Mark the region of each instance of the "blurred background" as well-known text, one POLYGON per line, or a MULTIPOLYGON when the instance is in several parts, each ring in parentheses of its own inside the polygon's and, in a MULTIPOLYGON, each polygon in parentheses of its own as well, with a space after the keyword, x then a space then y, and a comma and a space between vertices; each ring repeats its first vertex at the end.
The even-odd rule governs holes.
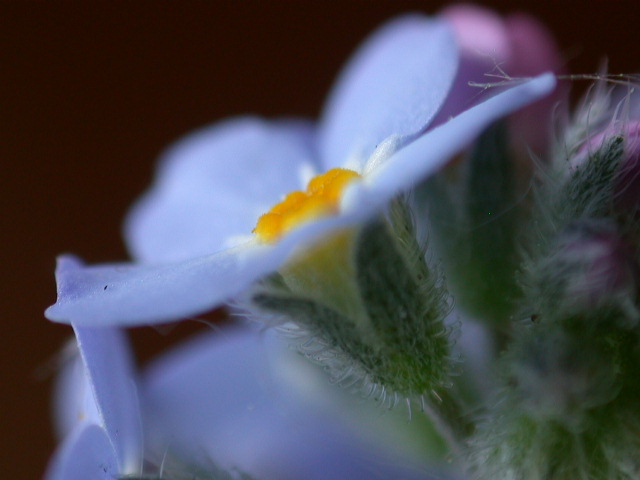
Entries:
MULTIPOLYGON (((253 113, 269 116, 292 115, 317 116, 327 91, 344 60, 365 35, 390 16, 410 9, 437 13, 444 1, 361 0, 323 1, 129 1, 113 0, 96 2, 30 1, 0 2, 0 133, 1 191, 2 278, 0 315, 5 328, 0 338, 1 380, 0 470, 3 478, 40 479, 55 443, 50 423, 49 396, 57 351, 71 335, 70 327, 48 323, 43 316, 44 308, 55 301, 54 260, 60 252, 74 252, 90 263, 127 259, 120 235, 120 224, 128 206, 149 184, 157 154, 169 143, 189 130, 230 115, 253 113)), ((504 13, 526 10, 545 22, 556 35, 571 73, 594 73, 607 55, 611 73, 640 72, 640 6, 636 0, 525 2, 495 1, 482 3, 504 13)), ((146 356, 189 331, 188 325, 170 329, 139 329, 134 333, 146 356)))

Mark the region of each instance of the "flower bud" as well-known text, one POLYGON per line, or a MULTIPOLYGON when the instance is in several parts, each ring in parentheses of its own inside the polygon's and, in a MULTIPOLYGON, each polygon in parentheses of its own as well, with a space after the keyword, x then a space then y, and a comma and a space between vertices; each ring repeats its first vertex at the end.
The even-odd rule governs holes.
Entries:
POLYGON ((615 201, 616 205, 620 210, 633 215, 640 209, 640 121, 634 121, 628 123, 625 127, 622 134, 624 139, 624 156, 619 168, 619 172, 615 187, 615 201))
POLYGON ((562 231, 550 255, 538 265, 535 284, 529 296, 534 304, 534 310, 539 314, 553 316, 580 314, 604 306, 615 306, 627 320, 636 323, 639 315, 635 303, 639 272, 630 246, 621 238, 612 222, 600 221, 583 221, 572 223, 562 231))
POLYGON ((585 414, 593 408, 607 403, 616 397, 620 389, 617 367, 613 350, 600 338, 594 338, 592 334, 577 336, 565 329, 542 325, 537 325, 530 334, 519 340, 510 354, 511 362, 511 380, 517 389, 521 407, 525 409, 529 415, 542 419, 551 419, 565 424, 567 428, 581 430, 585 414))
MULTIPOLYGON (((441 14, 452 26, 460 48, 461 60, 457 77, 453 87, 453 91, 439 116, 442 120, 478 101, 484 90, 469 83, 484 84, 500 83, 511 78, 524 78, 534 76, 546 71, 558 72, 562 71, 562 61, 553 37, 543 25, 530 15, 516 13, 503 18, 490 10, 470 4, 458 4, 444 9, 441 14)), ((546 150, 550 132, 551 111, 560 98, 564 96, 562 89, 557 89, 555 93, 513 115, 510 124, 516 145, 524 144, 525 148, 539 153, 546 150)))
MULTIPOLYGON (((635 120, 624 123, 615 122, 611 125, 589 136, 577 150, 577 153, 569 159, 569 167, 570 171, 574 171, 581 167, 601 149, 606 147, 609 142, 616 137, 621 137, 624 142, 624 148, 625 158, 637 157, 640 156, 640 121, 635 120)), ((624 161, 621 167, 624 167, 624 161)))
POLYGON ((498 407, 492 418, 480 426, 475 437, 471 442, 471 453, 470 458, 475 470, 474 478, 481 480, 510 479, 527 480, 610 479, 624 480, 638 478, 638 450, 640 443, 637 433, 640 423, 636 404, 620 404, 615 408, 601 407, 588 412, 579 428, 571 428, 556 419, 537 418, 520 409, 507 397, 498 407))
POLYGON ((615 166, 615 174, 612 180, 611 191, 614 206, 618 212, 630 217, 636 217, 640 206, 640 120, 634 120, 623 123, 617 122, 591 136, 577 149, 577 153, 569 158, 568 174, 573 175, 580 169, 595 168, 593 164, 606 154, 608 149, 621 148, 621 154, 615 166), (621 147, 615 146, 616 140, 622 143, 621 147))
POLYGON ((502 359, 504 371, 508 373, 504 387, 486 420, 480 425, 471 441, 471 460, 476 469, 476 478, 483 480, 504 479, 538 480, 547 479, 637 479, 638 426, 640 422, 638 408, 638 365, 637 336, 618 328, 614 313, 606 308, 595 308, 581 315, 537 319, 517 332, 516 339, 502 359))
POLYGON ((564 240, 563 248, 568 258, 572 259, 575 264, 580 266, 581 275, 575 277, 567 287, 567 296, 573 298, 577 301, 582 300, 590 306, 595 306, 608 297, 629 294, 633 294, 635 290, 638 272, 630 250, 621 238, 611 231, 600 231, 577 227, 575 232, 570 232, 564 240))

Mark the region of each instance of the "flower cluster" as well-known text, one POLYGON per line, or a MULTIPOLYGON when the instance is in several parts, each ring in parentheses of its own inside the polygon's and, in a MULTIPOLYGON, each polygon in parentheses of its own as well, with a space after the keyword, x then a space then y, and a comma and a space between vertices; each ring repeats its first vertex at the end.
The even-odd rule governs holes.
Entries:
POLYGON ((126 218, 125 231, 133 262, 88 266, 72 255, 61 256, 57 267, 58 300, 45 314, 51 320, 72 325, 75 335, 54 396, 61 443, 47 471, 47 480, 90 479, 421 479, 440 478, 521 479, 630 479, 639 477, 640 319, 638 295, 640 224, 637 177, 640 159, 640 104, 634 94, 601 82, 567 120, 554 122, 554 113, 564 101, 564 90, 555 85, 562 63, 550 34, 526 14, 502 18, 479 7, 459 4, 434 17, 407 15, 388 22, 364 42, 339 76, 319 120, 236 118, 194 132, 169 149, 161 161, 155 182, 126 218), (225 305, 242 320, 184 343, 140 371, 133 365, 125 328, 182 320, 225 305))

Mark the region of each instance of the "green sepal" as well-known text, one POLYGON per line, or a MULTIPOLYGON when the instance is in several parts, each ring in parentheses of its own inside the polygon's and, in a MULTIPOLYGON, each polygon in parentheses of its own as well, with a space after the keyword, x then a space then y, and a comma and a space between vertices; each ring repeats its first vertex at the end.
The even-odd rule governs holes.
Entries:
POLYGON ((509 394, 503 392, 495 408, 480 426, 469 444, 470 461, 475 471, 474 479, 483 480, 508 479, 519 480, 634 480, 640 477, 640 466, 637 461, 640 448, 640 417, 636 402, 626 402, 621 399, 587 411, 579 425, 571 425, 557 417, 540 417, 525 409, 509 394))
POLYGON ((406 395, 424 392, 439 388, 446 382, 446 377, 450 372, 450 346, 449 331, 443 321, 450 309, 446 301, 445 293, 427 267, 423 255, 413 259, 413 266, 406 263, 410 253, 402 254, 385 220, 378 218, 368 223, 362 230, 357 241, 355 255, 357 283, 380 352, 389 359, 389 367, 394 376, 387 379, 387 383, 394 390, 406 395))
MULTIPOLYGON (((344 259, 341 264, 332 263, 327 275, 317 277, 336 282, 347 281, 350 287, 342 289, 350 297, 349 305, 334 301, 334 294, 323 297, 323 293, 340 290, 339 283, 328 289, 321 285, 304 292, 305 283, 286 277, 292 272, 305 271, 305 264, 315 269, 323 266, 308 252, 296 259, 305 263, 289 265, 259 284, 249 300, 256 310, 270 314, 282 323, 291 322, 300 329, 294 333, 303 338, 298 346, 304 354, 326 366, 338 383, 354 385, 372 396, 394 403, 400 398, 415 398, 428 397, 449 383, 448 377, 452 372, 450 328, 443 323, 450 309, 442 279, 425 261, 424 248, 419 245, 405 202, 398 200, 392 203, 389 214, 390 220, 382 216, 372 220, 353 232, 354 240, 347 242, 326 242, 328 248, 342 247, 349 248, 348 252, 333 252, 336 258, 344 259)), ((309 252, 317 252, 322 257, 327 254, 316 245, 309 252)))
POLYGON ((624 152, 624 139, 619 136, 612 138, 599 149, 591 154, 574 171, 568 172, 568 159, 563 163, 561 171, 558 166, 561 162, 556 162, 556 171, 551 171, 541 174, 544 180, 541 185, 535 192, 536 205, 532 231, 534 235, 529 237, 528 245, 534 257, 545 256, 550 245, 562 231, 574 222, 592 219, 609 219, 617 221, 621 219, 615 211, 613 201, 615 181, 624 152))
POLYGON ((274 294, 265 292, 259 292, 252 297, 252 301, 256 307, 263 310, 285 316, 299 325, 303 326, 309 336, 315 338, 317 351, 309 350, 305 353, 314 352, 314 359, 322 363, 325 353, 334 360, 339 356, 344 357, 343 361, 351 363, 348 358, 361 366, 365 372, 375 371, 379 362, 375 360, 376 355, 372 347, 365 344, 353 321, 334 310, 311 299, 306 299, 291 295, 274 294), (326 349, 330 349, 329 354, 326 349), (325 348, 317 348, 321 346, 325 348))
MULTIPOLYGON (((580 232, 588 240, 590 234, 615 236, 632 244, 634 238, 639 238, 640 228, 636 219, 618 212, 615 207, 614 197, 619 167, 624 154, 624 142, 621 136, 611 138, 600 148, 584 159, 579 166, 569 172, 566 164, 563 171, 549 171, 544 177, 543 184, 535 191, 536 205, 531 232, 526 245, 527 255, 522 265, 519 279, 525 292, 523 316, 535 315, 545 319, 588 311, 593 305, 580 305, 576 296, 567 293, 567 286, 581 280, 581 276, 588 275, 590 258, 577 256, 571 243, 580 241, 580 232)), ((638 320, 637 294, 631 272, 628 286, 618 287, 614 293, 608 285, 603 285, 600 302, 615 305, 626 312, 626 323, 636 325, 638 320)), ((630 272, 637 268, 631 254, 628 268, 630 272)), ((555 169, 559 170, 557 160, 555 169)))
POLYGON ((504 478, 523 480, 566 480, 570 479, 605 480, 628 480, 640 478, 640 465, 637 461, 640 442, 640 362, 638 333, 622 327, 619 309, 607 305, 564 317, 559 312, 550 318, 536 317, 518 328, 512 345, 500 362, 505 373, 504 386, 470 443, 471 461, 477 470, 476 477, 481 480, 504 478))
POLYGON ((473 316, 493 325, 503 325, 509 321, 519 298, 520 290, 514 276, 519 262, 518 238, 520 222, 528 206, 524 200, 527 195, 516 191, 516 177, 514 169, 514 158, 510 151, 506 123, 499 122, 486 129, 462 160, 422 184, 416 192, 416 204, 428 218, 436 250, 442 257, 448 284, 458 305, 473 316))

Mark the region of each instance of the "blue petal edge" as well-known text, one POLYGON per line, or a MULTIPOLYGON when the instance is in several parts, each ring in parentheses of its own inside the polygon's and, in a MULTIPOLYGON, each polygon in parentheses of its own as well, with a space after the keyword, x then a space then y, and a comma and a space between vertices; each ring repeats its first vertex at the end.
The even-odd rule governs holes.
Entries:
POLYGON ((409 137, 423 131, 434 117, 446 99, 454 80, 458 65, 458 48, 453 32, 444 20, 413 14, 393 19, 374 32, 355 53, 342 71, 328 98, 320 124, 319 145, 323 165, 327 168, 345 165, 358 170, 380 142, 392 135, 399 137, 409 137))
POLYGON ((556 81, 554 74, 546 73, 500 93, 466 111, 428 132, 394 154, 389 159, 372 170, 363 185, 351 194, 350 204, 373 204, 378 207, 401 192, 409 189, 445 166, 455 154, 467 147, 483 130, 493 122, 551 93, 555 87, 556 81))
POLYGON ((211 310, 243 292, 255 281, 276 270, 296 248, 307 246, 335 229, 346 227, 362 219, 364 211, 344 216, 326 218, 303 226, 287 235, 275 245, 264 245, 254 241, 209 255, 179 262, 155 265, 125 264, 109 264, 86 267, 77 257, 67 255, 59 258, 56 273, 58 288, 58 301, 46 310, 45 315, 50 320, 84 326, 129 326, 159 323, 183 319, 211 310))
POLYGON ((142 464, 142 426, 137 389, 137 379, 134 373, 133 360, 124 332, 115 328, 96 328, 74 326, 77 342, 102 424, 117 454, 121 472, 138 472, 142 464))
POLYGON ((51 461, 44 480, 113 480, 121 473, 117 465, 116 454, 106 433, 100 426, 84 424, 72 432, 59 447, 51 461))

